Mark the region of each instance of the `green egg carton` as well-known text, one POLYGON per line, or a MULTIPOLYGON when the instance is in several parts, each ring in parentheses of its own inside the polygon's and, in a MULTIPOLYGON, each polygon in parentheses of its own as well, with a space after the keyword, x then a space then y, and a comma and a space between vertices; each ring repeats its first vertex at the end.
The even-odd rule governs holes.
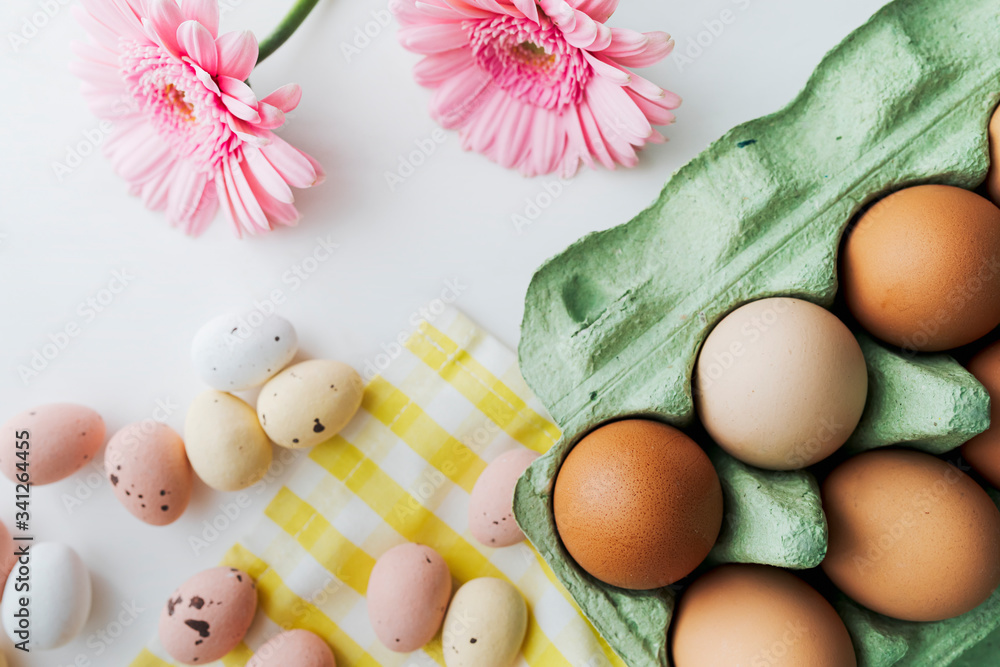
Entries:
MULTIPOLYGON (((987 124, 1000 98, 1000 10, 996 0, 895 0, 826 56, 796 100, 781 112, 737 126, 671 177, 657 201, 627 224, 583 238, 540 268, 528 289, 519 351, 522 373, 562 429, 564 437, 526 471, 516 487, 514 507, 519 524, 600 633, 631 667, 669 665, 667 636, 676 590, 628 591, 599 583, 576 566, 558 539, 552 511, 552 490, 559 467, 576 441, 598 425, 625 417, 650 417, 686 428, 694 423, 691 376, 699 347, 715 323, 743 303, 772 296, 793 296, 831 307, 837 290, 836 261, 840 239, 849 222, 869 203, 901 187, 937 182, 973 190, 983 182, 988 168, 987 124)), ((842 452, 846 454, 899 443, 936 454, 952 449, 989 426, 989 396, 949 355, 910 355, 858 333, 869 371, 869 399, 860 424, 842 452)), ((757 562, 797 569, 814 568, 826 554, 826 527, 815 478, 810 471, 770 472, 748 466, 709 446, 724 490, 726 520, 709 562, 757 562)), ((957 665, 1000 641, 1000 592, 979 608, 944 624, 892 624, 846 600, 839 604, 863 667, 957 665)))

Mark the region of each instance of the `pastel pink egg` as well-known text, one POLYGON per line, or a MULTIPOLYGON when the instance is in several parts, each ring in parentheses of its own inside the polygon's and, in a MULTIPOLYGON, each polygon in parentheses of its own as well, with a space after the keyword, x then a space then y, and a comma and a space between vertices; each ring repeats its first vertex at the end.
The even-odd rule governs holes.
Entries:
POLYGON ((384 553, 377 561, 371 573, 366 593, 369 618, 376 635, 383 645, 395 652, 410 652, 420 648, 432 640, 443 622, 452 590, 451 574, 443 558, 433 549, 424 545, 406 543, 395 547, 384 553))
POLYGON ((13 417, 0 428, 0 471, 11 480, 17 481, 18 464, 24 462, 22 452, 28 451, 28 474, 33 485, 43 485, 61 480, 71 475, 93 460, 104 442, 106 428, 103 420, 99 414, 87 407, 74 404, 62 403, 44 405, 29 409, 13 417))
POLYGON ((336 667, 336 662, 332 650, 320 637, 306 630, 294 629, 275 636, 259 648, 245 667, 336 667))
POLYGON ((182 515, 190 500, 193 484, 193 471, 187 457, 183 440, 172 428, 153 419, 128 425, 117 432, 109 441, 105 454, 105 470, 117 498, 128 511, 141 520, 152 525, 161 526, 170 524, 182 515))
POLYGON ((256 585, 247 573, 234 568, 216 567, 196 574, 185 582, 173 593, 162 611, 159 624, 159 639, 166 651, 177 661, 187 665, 209 663, 224 657, 243 640, 255 616, 257 601, 256 585))
POLYGON ((512 507, 515 486, 520 476, 540 454, 527 449, 519 448, 503 454, 490 463, 480 475, 471 493, 469 508, 469 528, 474 538, 487 547, 506 547, 522 541, 526 538, 515 520, 512 507))

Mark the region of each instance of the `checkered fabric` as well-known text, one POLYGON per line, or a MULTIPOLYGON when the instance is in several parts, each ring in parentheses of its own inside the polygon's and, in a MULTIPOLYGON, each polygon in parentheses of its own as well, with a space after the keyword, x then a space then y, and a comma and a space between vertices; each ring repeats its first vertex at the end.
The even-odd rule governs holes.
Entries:
MULTIPOLYGON (((487 462, 518 445, 543 453, 559 438, 559 431, 523 382, 513 353, 459 312, 449 309, 412 335, 397 358, 367 385, 362 410, 339 435, 313 449, 289 483, 278 491, 254 529, 230 549, 222 564, 246 570, 257 581, 260 601, 258 615, 243 644, 214 665, 243 667, 257 648, 282 629, 303 628, 318 634, 333 647, 339 667, 381 665, 410 667, 444 665, 440 635, 420 651, 407 655, 390 652, 378 642, 368 620, 365 595, 369 575, 379 554, 405 541, 427 544, 443 555, 458 586, 473 578, 487 576, 507 579, 520 589, 530 608, 529 624, 518 665, 536 667, 603 667, 624 665, 580 613, 577 606, 536 551, 526 543, 498 550, 485 547, 472 538, 467 526, 468 495, 487 462)), ((161 667, 174 664, 155 638, 130 667, 161 667)))

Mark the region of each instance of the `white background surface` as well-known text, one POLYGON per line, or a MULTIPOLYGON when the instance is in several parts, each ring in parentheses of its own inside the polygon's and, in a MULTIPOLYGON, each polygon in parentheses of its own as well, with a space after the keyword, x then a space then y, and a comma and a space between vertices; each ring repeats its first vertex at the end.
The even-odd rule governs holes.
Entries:
MULTIPOLYGON (((824 53, 877 10, 881 0, 846 0, 834 3, 787 0, 623 0, 610 25, 671 32, 679 43, 675 55, 643 74, 685 98, 666 145, 650 146, 636 170, 583 172, 526 227, 517 230, 511 216, 533 213, 528 207, 554 178, 527 180, 461 148, 453 133, 393 192, 384 178, 436 129, 426 110, 429 93, 415 84, 409 72, 417 58, 397 45, 394 24, 380 30, 347 61, 343 51, 386 5, 386 0, 323 0, 302 30, 251 78, 258 94, 292 81, 303 84, 304 100, 282 131, 283 137, 317 157, 329 172, 326 185, 296 195, 304 219, 299 227, 237 242, 221 217, 201 239, 189 239, 126 194, 126 186, 96 152, 60 179, 53 167, 100 125, 87 111, 68 66, 71 41, 84 37, 69 10, 70 0, 2 0, 0 12, 0 420, 35 404, 69 400, 90 405, 104 415, 110 433, 130 422, 152 417, 158 401, 175 407, 167 422, 182 433, 186 405, 203 388, 188 363, 189 341, 201 322, 223 311, 249 307, 279 290, 285 299, 278 311, 296 324, 305 356, 339 358, 360 369, 410 325, 412 315, 438 298, 449 280, 462 288, 456 305, 511 346, 516 346, 525 290, 535 267, 580 236, 624 222, 653 201, 668 176, 735 124, 780 109, 796 94, 824 53), (24 382, 16 370, 71 322, 82 330, 38 376, 24 382), (117 270, 133 276, 124 290, 92 317, 83 303, 99 296, 117 270), (293 274, 314 251, 319 237, 340 247, 304 281, 293 274), (713 36, 705 27, 728 8, 736 18, 713 36), (9 35, 32 35, 31 22, 44 25, 15 50, 9 35), (41 20, 44 5, 55 15, 41 20)), ((253 503, 207 548, 196 554, 190 543, 233 497, 198 484, 186 516, 169 528, 146 527, 118 505, 97 467, 33 492, 32 531, 38 539, 66 541, 80 553, 93 572, 94 610, 82 636, 62 650, 16 657, 6 637, 0 643, 14 665, 126 665, 155 631, 161 606, 173 588, 198 570, 213 565, 259 514, 283 477, 250 492, 253 503), (110 630, 123 603, 142 609, 136 621, 109 645, 95 633, 110 630)), ((275 24, 293 0, 226 0, 223 30, 249 29, 263 35, 275 24)), ((13 514, 13 484, 0 479, 0 518, 10 527, 13 514)))

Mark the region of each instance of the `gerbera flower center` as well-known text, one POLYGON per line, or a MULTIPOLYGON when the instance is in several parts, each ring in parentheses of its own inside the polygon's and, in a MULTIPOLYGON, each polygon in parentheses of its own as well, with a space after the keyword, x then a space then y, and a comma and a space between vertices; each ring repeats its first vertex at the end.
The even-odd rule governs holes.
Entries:
POLYGON ((164 89, 163 94, 168 104, 172 104, 176 111, 182 118, 186 122, 194 122, 197 120, 194 114, 194 110, 193 106, 185 101, 185 92, 180 90, 172 83, 168 83, 164 89))
POLYGON ((134 104, 160 136, 165 139, 178 155, 192 158, 192 164, 200 164, 207 171, 215 168, 219 161, 238 145, 234 134, 226 122, 226 110, 217 91, 208 87, 216 85, 203 72, 199 74, 190 63, 179 60, 159 47, 136 44, 126 48, 120 60, 122 77, 134 104))
POLYGON ((495 83, 516 98, 542 108, 561 110, 580 102, 592 71, 579 49, 569 45, 558 28, 545 17, 541 17, 540 24, 523 17, 499 16, 495 18, 469 22, 470 42, 476 63, 492 77, 495 83))

